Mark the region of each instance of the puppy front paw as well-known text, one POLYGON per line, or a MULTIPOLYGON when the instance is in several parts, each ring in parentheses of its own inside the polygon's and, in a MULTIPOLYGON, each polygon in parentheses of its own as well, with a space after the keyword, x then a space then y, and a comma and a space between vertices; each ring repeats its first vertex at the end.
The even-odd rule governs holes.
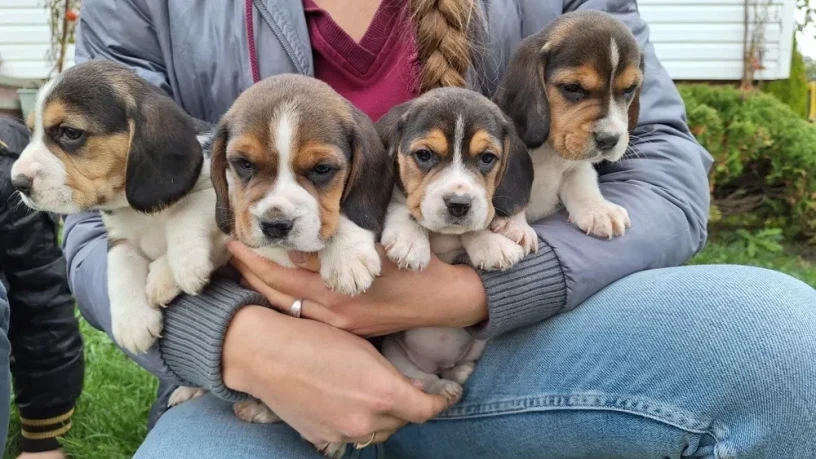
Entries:
POLYGON ((461 384, 447 379, 436 379, 425 383, 424 388, 425 392, 432 395, 441 395, 446 398, 448 402, 448 406, 452 406, 460 400, 463 394, 463 388, 461 384))
POLYGON ((507 269, 520 261, 525 255, 525 249, 521 246, 502 235, 494 233, 488 230, 485 230, 463 235, 462 240, 466 251, 472 265, 479 269, 490 271, 507 269))
POLYGON ((322 453, 326 457, 332 459, 341 459, 345 453, 347 446, 345 443, 330 443, 322 447, 317 447, 318 451, 322 453))
POLYGON ((539 245, 539 239, 537 234, 533 228, 525 221, 521 221, 512 217, 496 217, 491 223, 490 228, 493 232, 504 236, 522 247, 525 256, 531 253, 537 252, 539 245))
POLYGON ((345 251, 341 250, 334 250, 321 258, 321 277, 328 286, 333 290, 346 295, 354 296, 367 290, 381 271, 381 262, 378 252, 373 244, 365 244, 345 251))
POLYGON ((453 381, 461 385, 463 385, 471 375, 475 369, 475 362, 464 362, 440 373, 444 379, 447 379, 453 381))
POLYGON ((388 258, 400 268, 416 271, 425 269, 431 261, 431 248, 429 238, 426 232, 410 230, 401 232, 399 228, 387 227, 383 232, 382 243, 386 251, 388 258))
POLYGON ((600 201, 595 203, 585 205, 571 211, 569 219, 587 234, 602 238, 606 238, 610 239, 617 236, 622 236, 628 228, 632 226, 627 211, 622 207, 608 201, 600 201))
POLYGON ((257 400, 248 400, 235 403, 233 406, 233 411, 237 417, 247 422, 264 424, 265 423, 274 423, 282 420, 270 409, 264 404, 257 400))
POLYGON ((147 278, 146 289, 147 299, 151 306, 158 307, 165 307, 182 292, 176 282, 165 255, 157 259, 150 264, 147 278))
POLYGON ((161 333, 163 326, 162 310, 151 307, 146 302, 142 305, 143 297, 129 297, 123 299, 122 302, 131 304, 112 304, 111 309, 112 331, 115 341, 125 349, 135 354, 147 352, 161 333))
POLYGON ((168 407, 172 407, 182 403, 204 395, 206 393, 205 389, 194 387, 181 386, 176 389, 173 392, 170 396, 168 402, 168 407))
POLYGON ((179 288, 184 292, 190 295, 198 295, 210 280, 210 276, 213 270, 213 263, 209 260, 197 260, 189 263, 177 262, 173 268, 174 279, 179 288))

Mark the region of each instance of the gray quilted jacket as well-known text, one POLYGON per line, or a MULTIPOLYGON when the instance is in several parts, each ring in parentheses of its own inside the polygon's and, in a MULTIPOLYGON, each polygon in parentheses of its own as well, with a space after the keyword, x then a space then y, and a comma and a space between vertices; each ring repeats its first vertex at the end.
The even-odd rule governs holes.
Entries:
MULTIPOLYGON (((600 168, 602 194, 629 210, 633 228, 623 237, 604 241, 581 234, 561 213, 534 224, 542 241, 540 251, 506 272, 482 274, 489 301, 489 323, 476 334, 491 337, 546 319, 580 305, 585 299, 622 277, 638 271, 683 264, 705 244, 709 200, 707 174, 712 158, 693 138, 685 123, 684 105, 649 41, 649 30, 633 0, 485 0, 491 51, 485 67, 478 70, 486 83, 485 92, 492 91, 513 50, 523 38, 540 30, 565 11, 596 8, 616 15, 629 26, 646 52, 646 80, 641 99, 640 134, 634 142, 638 154, 600 168)), ((252 83, 243 1, 167 0, 83 0, 76 60, 107 59, 124 63, 167 92, 193 116, 215 123, 238 95, 252 83)), ((207 388, 222 398, 234 400, 244 397, 224 387, 219 369, 224 332, 234 312, 244 305, 264 303, 260 295, 240 288, 233 280, 223 278, 214 282, 200 297, 182 297, 166 310, 164 335, 152 351, 134 359, 163 380, 207 388)), ((251 10, 262 77, 283 73, 313 74, 312 55, 301 0, 253 0, 251 10)), ((64 233, 64 247, 69 266, 71 286, 84 315, 91 324, 110 333, 110 317, 106 285, 106 236, 98 214, 88 213, 68 217, 64 233)))

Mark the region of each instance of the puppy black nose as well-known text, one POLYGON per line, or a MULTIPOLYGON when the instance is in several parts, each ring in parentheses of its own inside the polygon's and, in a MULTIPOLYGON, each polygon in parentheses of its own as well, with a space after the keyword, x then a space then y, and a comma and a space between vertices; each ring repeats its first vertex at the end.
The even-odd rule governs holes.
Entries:
POLYGON ((263 234, 272 239, 277 239, 285 237, 289 233, 293 226, 293 221, 288 219, 278 219, 274 220, 261 222, 261 227, 263 234))
POLYGON ((18 191, 27 196, 31 191, 33 184, 33 180, 25 175, 19 175, 12 178, 12 186, 18 191))
POLYGON ((461 195, 452 194, 444 197, 443 199, 447 207, 449 214, 455 217, 462 217, 470 210, 471 206, 472 198, 461 195))
POLYGON ((600 132, 597 132, 593 134, 596 144, 599 149, 603 151, 607 151, 615 147, 620 139, 620 135, 600 132))

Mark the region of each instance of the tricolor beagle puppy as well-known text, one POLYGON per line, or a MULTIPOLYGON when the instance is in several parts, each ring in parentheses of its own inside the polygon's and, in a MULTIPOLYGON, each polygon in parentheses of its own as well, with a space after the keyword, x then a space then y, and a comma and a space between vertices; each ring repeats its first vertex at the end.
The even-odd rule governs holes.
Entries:
POLYGON ((180 293, 198 294, 208 281, 212 271, 229 259, 224 244, 226 238, 219 230, 213 217, 215 194, 209 179, 209 162, 205 155, 209 126, 190 117, 165 94, 124 66, 106 61, 92 61, 71 68, 47 83, 39 92, 34 112, 29 118, 32 139, 12 167, 12 181, 25 203, 33 209, 66 214, 99 209, 108 234, 108 284, 113 336, 122 347, 134 353, 147 351, 162 330, 161 306, 165 306, 180 293))
MULTIPOLYGON (((286 251, 317 252, 321 265, 321 276, 329 287, 345 294, 354 295, 367 289, 380 272, 381 262, 375 243, 379 240, 393 183, 393 165, 370 119, 326 84, 313 78, 297 75, 280 75, 267 78, 243 92, 220 122, 212 146, 212 179, 217 196, 217 221, 224 232, 229 233, 261 255, 283 266, 292 266, 286 251)), ((259 401, 237 403, 233 409, 241 419, 253 422, 274 422, 279 419, 259 401)), ((322 445, 321 451, 330 457, 345 450, 342 444, 322 445)))
MULTIPOLYGON (((433 252, 447 263, 466 262, 483 269, 505 269, 522 259, 527 251, 520 244, 490 230, 490 225, 496 216, 511 218, 519 225, 527 225, 523 217, 533 180, 533 167, 525 145, 517 135, 512 123, 491 100, 475 92, 457 88, 443 88, 430 91, 417 99, 394 108, 377 123, 378 131, 398 166, 398 179, 388 211, 382 241, 389 258, 401 267, 416 270, 426 268, 433 252)), ((486 343, 474 338, 463 328, 419 328, 386 337, 383 343, 383 353, 404 375, 422 380, 426 392, 447 395, 453 402, 461 398, 463 382, 468 378, 486 343)))
MULTIPOLYGON (((542 31, 523 40, 513 55, 494 99, 501 109, 512 118, 516 128, 529 149, 535 165, 535 179, 527 214, 528 221, 535 221, 553 213, 563 204, 571 221, 588 234, 605 238, 622 235, 631 224, 626 209, 606 200, 601 194, 594 165, 603 161, 618 161, 628 149, 630 131, 636 127, 639 113, 639 93, 643 79, 644 59, 635 38, 623 23, 609 14, 596 11, 583 11, 562 15, 542 31)), ((514 226, 502 223, 501 233, 509 230, 514 226)))

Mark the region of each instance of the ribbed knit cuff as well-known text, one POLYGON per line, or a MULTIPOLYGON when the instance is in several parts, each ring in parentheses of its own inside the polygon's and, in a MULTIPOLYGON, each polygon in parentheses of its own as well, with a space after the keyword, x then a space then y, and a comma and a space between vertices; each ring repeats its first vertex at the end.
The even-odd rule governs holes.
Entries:
POLYGON ((556 314, 566 303, 566 282, 558 259, 553 249, 543 241, 539 240, 539 251, 530 255, 508 270, 480 273, 487 295, 489 314, 488 322, 469 328, 470 333, 479 339, 487 339, 518 328, 540 322, 556 314))
POLYGON ((34 453, 57 450, 61 447, 56 437, 64 437, 72 427, 71 419, 74 412, 73 403, 69 406, 65 406, 52 410, 47 411, 52 415, 32 415, 27 412, 20 411, 21 434, 20 441, 20 447, 23 452, 34 453))
POLYGON ((223 344, 227 328, 234 315, 241 307, 249 305, 268 305, 266 298, 259 293, 242 288, 235 281, 225 277, 216 277, 201 294, 196 296, 184 295, 165 310, 162 338, 159 342, 161 355, 168 367, 183 381, 189 381, 189 385, 206 389, 218 397, 228 401, 238 401, 248 398, 248 395, 231 390, 224 385, 221 370, 221 363, 223 344))

